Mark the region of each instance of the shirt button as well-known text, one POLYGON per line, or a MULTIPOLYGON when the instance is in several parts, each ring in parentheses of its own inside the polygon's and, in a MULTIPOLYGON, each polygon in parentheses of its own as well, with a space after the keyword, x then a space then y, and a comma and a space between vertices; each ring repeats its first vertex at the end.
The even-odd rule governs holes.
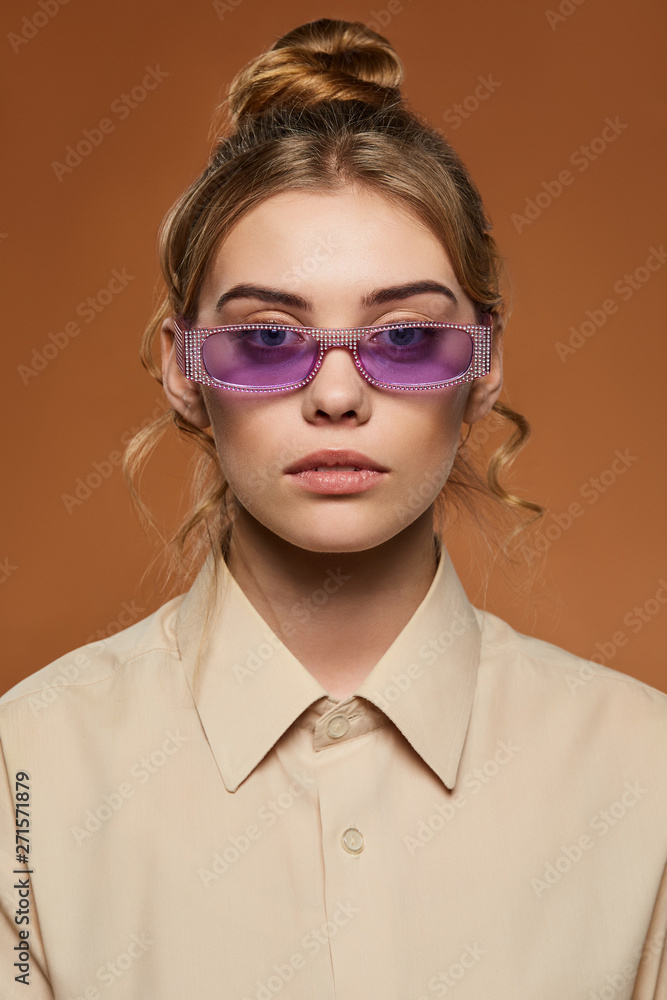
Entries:
POLYGON ((333 738, 340 738, 348 731, 350 723, 345 715, 337 715, 330 719, 326 727, 328 735, 333 738))
POLYGON ((348 828, 341 837, 343 847, 348 853, 355 854, 359 854, 364 848, 364 839, 362 834, 355 828, 348 828))

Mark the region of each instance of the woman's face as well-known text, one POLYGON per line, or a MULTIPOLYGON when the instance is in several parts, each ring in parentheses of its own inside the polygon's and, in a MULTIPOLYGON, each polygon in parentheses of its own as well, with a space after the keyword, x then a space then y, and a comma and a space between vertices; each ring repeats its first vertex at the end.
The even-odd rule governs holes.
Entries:
MULTIPOLYGON (((456 453, 462 420, 471 423, 488 414, 501 389, 500 337, 496 337, 490 376, 450 388, 425 390, 385 390, 364 380, 347 348, 329 349, 315 377, 303 387, 283 392, 250 393, 200 386, 184 378, 175 364, 169 319, 163 329, 165 388, 171 403, 201 428, 211 425, 222 469, 242 513, 299 548, 321 552, 362 551, 390 540, 429 509, 446 481, 456 453), (369 475, 370 487, 359 491, 345 471, 333 472, 340 492, 317 492, 323 485, 316 475, 300 476, 288 471, 293 464, 322 449, 357 451, 385 471, 369 475)), ((477 323, 474 307, 456 280, 450 261, 438 240, 417 217, 377 194, 349 186, 335 193, 285 192, 267 199, 243 217, 220 246, 202 287, 196 326, 265 322, 331 328, 361 327, 405 320, 423 320, 477 323), (417 291, 406 286, 428 281, 445 287, 441 290, 417 291), (220 297, 239 286, 256 286, 242 289, 218 307, 220 297)))

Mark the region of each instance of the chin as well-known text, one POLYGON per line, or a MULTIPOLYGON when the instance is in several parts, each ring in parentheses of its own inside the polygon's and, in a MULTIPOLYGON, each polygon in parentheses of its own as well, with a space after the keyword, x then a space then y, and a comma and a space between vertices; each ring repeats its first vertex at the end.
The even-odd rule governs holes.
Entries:
POLYGON ((271 528, 287 542, 308 551, 322 553, 339 553, 364 551, 375 547, 389 540, 396 533, 391 525, 380 526, 376 523, 361 523, 363 519, 356 522, 343 516, 339 518, 323 517, 320 524, 305 525, 296 533, 293 524, 286 526, 276 526, 271 528))

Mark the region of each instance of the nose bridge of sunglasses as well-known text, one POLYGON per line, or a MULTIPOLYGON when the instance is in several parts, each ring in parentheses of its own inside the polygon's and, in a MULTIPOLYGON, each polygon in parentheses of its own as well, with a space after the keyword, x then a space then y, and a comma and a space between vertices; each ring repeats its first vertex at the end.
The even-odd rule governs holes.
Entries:
POLYGON ((314 330, 311 334, 316 339, 323 350, 327 350, 333 347, 344 347, 354 349, 359 340, 368 335, 368 330, 358 329, 334 329, 314 330))
POLYGON ((321 338, 317 337, 319 349, 315 375, 320 374, 325 367, 328 372, 342 373, 354 370, 356 374, 365 378, 365 374, 360 369, 357 342, 362 338, 358 335, 351 334, 342 336, 328 336, 321 338))

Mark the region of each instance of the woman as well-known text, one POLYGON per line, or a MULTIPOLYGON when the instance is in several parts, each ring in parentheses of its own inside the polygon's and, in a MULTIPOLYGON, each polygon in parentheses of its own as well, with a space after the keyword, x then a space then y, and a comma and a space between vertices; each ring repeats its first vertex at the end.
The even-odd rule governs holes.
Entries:
POLYGON ((201 446, 205 458, 197 503, 177 539, 185 562, 207 555, 192 589, 110 640, 66 654, 3 697, 0 722, 6 763, 3 957, 7 997, 29 982, 32 998, 160 998, 432 998, 644 998, 666 996, 664 954, 667 799, 665 795, 666 696, 641 682, 524 635, 469 603, 435 527, 456 500, 470 506, 484 493, 501 507, 539 516, 540 508, 506 493, 497 476, 528 435, 524 419, 501 403, 503 304, 500 262, 477 190, 451 147, 400 100, 401 65, 389 42, 360 24, 322 19, 293 30, 239 74, 229 89, 230 133, 218 141, 208 166, 164 221, 161 250, 168 293, 146 335, 143 362, 164 387, 171 414, 132 442, 126 463, 132 477, 169 421, 201 446), (493 461, 486 486, 467 459, 459 434, 493 412, 514 424, 515 434, 493 461), (161 369, 150 352, 159 334, 161 369))

